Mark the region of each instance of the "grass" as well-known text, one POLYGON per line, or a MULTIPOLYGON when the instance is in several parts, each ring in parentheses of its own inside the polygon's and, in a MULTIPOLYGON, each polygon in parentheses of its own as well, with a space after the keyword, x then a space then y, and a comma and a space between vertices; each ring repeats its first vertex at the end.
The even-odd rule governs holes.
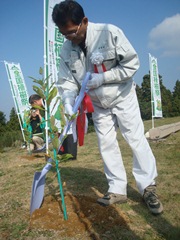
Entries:
MULTIPOLYGON (((141 198, 140 194, 138 193, 132 173, 132 154, 129 147, 119 133, 118 138, 120 144, 128 179, 128 203, 120 205, 116 204, 116 208, 123 212, 124 216, 128 219, 126 227, 120 229, 116 224, 113 228, 111 232, 107 231, 100 239, 104 240, 109 239, 114 240, 123 239, 152 240, 150 239, 163 240, 180 240, 180 176, 179 172, 180 162, 180 131, 179 131, 160 141, 151 141, 150 144, 155 156, 157 160, 157 166, 159 175, 157 179, 158 190, 158 194, 164 206, 164 213, 159 216, 154 216, 149 213, 141 198)), ((32 180, 35 171, 41 171, 45 163, 44 155, 37 155, 32 161, 25 151, 18 148, 7 148, 0 155, 0 239, 11 240, 17 239, 26 240, 35 239, 39 240, 58 239, 68 240, 83 239, 82 237, 76 236, 69 238, 60 238, 56 231, 36 229, 29 229, 29 223, 30 219, 29 212, 32 180)), ((78 160, 74 161, 64 162, 60 164, 62 180, 67 185, 63 187, 73 194, 80 194, 88 196, 92 196, 92 191, 106 192, 107 188, 106 180, 103 171, 103 164, 98 150, 96 134, 93 132, 86 135, 85 140, 85 146, 78 148, 78 160)), ((56 173, 52 171, 48 173, 46 180, 45 196, 57 193, 58 187, 56 173)), ((180 117, 175 118, 161 119, 155 120, 155 127, 180 121, 180 117)), ((145 133, 151 126, 151 121, 145 121, 145 133)))

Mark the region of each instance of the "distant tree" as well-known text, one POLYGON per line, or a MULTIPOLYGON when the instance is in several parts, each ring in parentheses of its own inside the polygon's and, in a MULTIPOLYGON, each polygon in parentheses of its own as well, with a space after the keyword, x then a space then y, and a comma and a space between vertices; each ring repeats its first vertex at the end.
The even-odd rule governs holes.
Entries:
POLYGON ((136 84, 136 92, 138 99, 138 101, 141 101, 142 97, 142 93, 141 86, 140 88, 138 84, 136 84))
POLYGON ((1 133, 5 131, 6 123, 6 118, 5 114, 1 111, 0 112, 0 133, 1 133))
POLYGON ((141 113, 142 119, 145 120, 151 119, 152 115, 151 104, 151 97, 150 80, 150 75, 148 74, 143 77, 143 81, 141 85, 141 92, 140 89, 137 89, 138 93, 137 95, 138 95, 139 104, 141 113))
POLYGON ((0 112, 0 124, 2 125, 6 125, 6 118, 5 114, 1 111, 0 112))
POLYGON ((142 89, 137 83, 136 86, 136 92, 139 104, 140 109, 141 113, 142 116, 142 110, 141 109, 143 109, 142 102, 142 89))
POLYGON ((7 123, 7 130, 11 130, 13 131, 20 130, 20 127, 18 117, 16 113, 15 108, 13 107, 10 112, 10 119, 7 123))
POLYGON ((163 84, 162 77, 163 76, 159 75, 160 87, 161 91, 161 95, 162 109, 163 117, 172 117, 172 95, 171 91, 166 88, 163 84))
POLYGON ((178 79, 175 84, 175 86, 173 90, 172 97, 172 104, 173 116, 179 116, 180 114, 180 82, 178 79))
POLYGON ((178 79, 175 84, 175 86, 173 90, 173 97, 176 98, 176 97, 180 99, 180 82, 178 79))

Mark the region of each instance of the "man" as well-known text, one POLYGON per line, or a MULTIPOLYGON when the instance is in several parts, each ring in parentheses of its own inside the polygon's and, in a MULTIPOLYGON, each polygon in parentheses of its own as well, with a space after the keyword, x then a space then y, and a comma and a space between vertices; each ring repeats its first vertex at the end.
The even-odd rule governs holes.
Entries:
POLYGON ((117 126, 119 127, 123 136, 132 149, 133 155, 133 172, 138 188, 150 211, 154 214, 159 214, 163 211, 163 207, 155 192, 156 190, 155 178, 157 177, 156 162, 149 145, 144 135, 144 129, 141 117, 135 89, 135 85, 132 78, 139 67, 139 62, 137 54, 120 28, 113 25, 107 24, 97 24, 89 22, 87 17, 85 17, 83 9, 76 1, 64 1, 54 6, 52 17, 61 34, 65 36, 67 40, 65 41, 60 54, 59 85, 60 91, 63 91, 62 98, 66 111, 72 114, 72 107, 77 96, 86 72, 91 72, 91 78, 87 85, 88 91, 94 107, 93 120, 98 139, 99 148, 104 164, 104 170, 109 185, 108 192, 101 198, 96 201, 103 205, 109 205, 117 202, 122 203, 127 200, 127 179, 116 135, 117 126))
POLYGON ((39 109, 32 108, 30 111, 30 118, 28 122, 24 122, 23 127, 28 130, 28 132, 32 135, 30 136, 32 141, 27 147, 32 151, 36 150, 38 151, 43 150, 44 146, 45 146, 44 135, 45 124, 45 120, 41 115, 39 109))
POLYGON ((37 105, 38 106, 42 107, 44 109, 45 108, 45 104, 44 99, 43 99, 37 94, 32 94, 29 98, 29 102, 31 106, 37 105))
MULTIPOLYGON (((70 154, 73 156, 68 160, 72 159, 70 160, 76 160, 77 156, 77 142, 74 142, 73 137, 73 135, 72 134, 68 134, 63 143, 60 152, 59 150, 59 154, 70 154)), ((45 104, 44 99, 42 99, 38 94, 34 94, 29 97, 29 103, 33 106, 37 106, 35 105, 39 106, 44 109, 45 108, 45 104)), ((45 114, 46 113, 42 114, 45 115, 45 114)))

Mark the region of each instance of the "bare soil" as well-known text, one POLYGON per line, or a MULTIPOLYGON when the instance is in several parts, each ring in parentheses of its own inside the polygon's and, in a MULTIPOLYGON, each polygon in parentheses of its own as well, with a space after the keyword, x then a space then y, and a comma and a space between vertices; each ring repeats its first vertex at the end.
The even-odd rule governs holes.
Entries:
POLYGON ((66 206, 68 210, 68 220, 64 220, 63 212, 61 206, 61 200, 57 197, 49 196, 45 198, 43 204, 41 208, 34 211, 31 218, 30 223, 30 227, 33 228, 47 230, 56 230, 60 231, 61 237, 71 237, 80 235, 83 236, 87 235, 93 239, 99 239, 99 234, 104 236, 110 234, 112 228, 116 225, 120 228, 122 226, 123 228, 127 225, 125 216, 120 211, 113 207, 105 207, 101 206, 96 203, 96 199, 90 197, 82 196, 74 196, 70 193, 66 193, 65 200, 66 206))

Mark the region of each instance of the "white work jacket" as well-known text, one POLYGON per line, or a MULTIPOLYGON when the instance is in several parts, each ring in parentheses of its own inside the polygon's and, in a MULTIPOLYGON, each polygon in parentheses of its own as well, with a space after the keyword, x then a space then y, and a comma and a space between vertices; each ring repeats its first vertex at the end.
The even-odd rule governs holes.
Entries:
POLYGON ((64 104, 69 103, 73 105, 76 97, 78 94, 84 77, 87 71, 88 72, 94 73, 94 65, 91 59, 93 53, 100 53, 103 57, 103 63, 106 69, 104 73, 104 84, 99 87, 88 92, 94 105, 104 108, 109 108, 113 107, 120 102, 123 97, 124 99, 131 89, 132 85, 132 78, 139 67, 139 60, 136 52, 123 33, 122 30, 115 26, 110 24, 97 24, 88 22, 88 24, 85 44, 86 46, 86 57, 80 47, 76 45, 73 45, 71 41, 66 40, 63 45, 60 56, 60 61, 59 76, 57 85, 64 104))

